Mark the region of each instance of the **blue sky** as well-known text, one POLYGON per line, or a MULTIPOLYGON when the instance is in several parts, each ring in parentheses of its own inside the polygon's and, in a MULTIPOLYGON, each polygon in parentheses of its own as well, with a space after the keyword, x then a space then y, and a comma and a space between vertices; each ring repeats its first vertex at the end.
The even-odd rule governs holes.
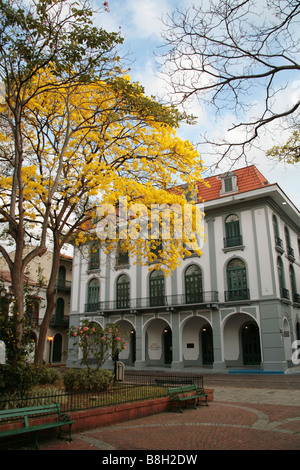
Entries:
MULTIPOLYGON (((173 12, 177 7, 182 10, 191 5, 193 0, 108 0, 109 12, 102 12, 97 21, 108 31, 120 31, 124 39, 123 53, 131 52, 129 56, 132 61, 130 73, 132 81, 138 81, 145 89, 146 95, 156 95, 161 96, 165 94, 165 85, 156 73, 156 55, 160 52, 160 47, 163 43, 161 32, 163 25, 161 18, 173 12)), ((262 140, 261 146, 254 148, 249 154, 248 162, 256 165, 270 183, 277 183, 294 204, 300 209, 300 164, 291 166, 284 163, 276 163, 267 159, 264 152, 274 144, 274 139, 278 132, 274 130, 273 134, 266 135, 262 140)), ((216 121, 214 116, 209 114, 208 110, 195 101, 191 106, 191 111, 198 116, 197 124, 193 126, 182 126, 178 133, 182 138, 191 140, 194 144, 201 140, 200 134, 205 129, 212 133, 218 132, 219 135, 224 135, 233 122, 233 116, 228 113, 223 120, 216 121)), ((300 79, 293 78, 291 86, 282 97, 282 100, 292 102, 300 97, 300 79)), ((103 2, 99 0, 93 0, 96 7, 103 7, 103 2)), ((228 169, 225 163, 220 168, 220 173, 228 169)), ((210 163, 209 158, 204 156, 204 160, 207 165, 210 163)), ((240 160, 238 167, 245 166, 245 162, 240 160)), ((253 105, 259 107, 259 101, 253 105)), ((201 154, 201 147, 198 148, 201 154)))

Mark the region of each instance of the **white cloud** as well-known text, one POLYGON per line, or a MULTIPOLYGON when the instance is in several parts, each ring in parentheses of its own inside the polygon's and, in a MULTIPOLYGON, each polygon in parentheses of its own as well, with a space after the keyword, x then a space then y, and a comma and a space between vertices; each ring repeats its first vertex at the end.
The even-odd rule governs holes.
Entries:
POLYGON ((127 8, 131 15, 131 19, 132 25, 134 29, 131 31, 135 36, 145 38, 145 37, 156 36, 155 40, 156 39, 160 39, 160 36, 162 25, 160 18, 161 18, 162 14, 170 9, 170 5, 164 0, 159 1, 157 0, 132 0, 127 2, 127 8))

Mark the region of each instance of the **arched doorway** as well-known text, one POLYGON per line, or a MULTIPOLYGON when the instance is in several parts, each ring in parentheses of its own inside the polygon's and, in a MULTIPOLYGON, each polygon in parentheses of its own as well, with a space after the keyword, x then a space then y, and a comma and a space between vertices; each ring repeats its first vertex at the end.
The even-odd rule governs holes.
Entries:
POLYGON ((227 368, 240 368, 249 366, 260 365, 262 360, 261 354, 260 337, 259 325, 254 317, 248 314, 241 312, 235 312, 237 313, 230 314, 224 319, 223 328, 224 361, 227 368))
POLYGON ((242 343, 243 361, 244 365, 260 365, 261 361, 261 351, 260 344, 259 329, 258 325, 254 322, 247 322, 242 326, 241 335, 242 343))
POLYGON ((212 329, 209 323, 205 324, 201 330, 201 334, 202 356, 202 361, 203 365, 212 365, 214 361, 213 339, 212 329))
POLYGON ((119 360, 123 362, 128 365, 134 364, 136 360, 136 334, 135 329, 133 325, 130 321, 123 319, 125 320, 120 320, 116 322, 118 326, 119 332, 120 337, 127 343, 125 349, 119 353, 119 360))
POLYGON ((132 329, 130 333, 130 355, 131 363, 134 364, 136 360, 136 333, 135 329, 132 329))
POLYGON ((168 322, 163 319, 159 318, 152 318, 145 326, 145 358, 147 365, 152 366, 159 366, 170 365, 173 359, 172 350, 172 331, 168 322))
POLYGON ((163 334, 164 352, 164 363, 167 365, 172 363, 172 332, 170 327, 166 327, 164 330, 163 334))
POLYGON ((54 362, 58 363, 61 362, 62 350, 62 337, 60 333, 58 333, 54 336, 53 347, 53 353, 52 360, 53 364, 54 362))

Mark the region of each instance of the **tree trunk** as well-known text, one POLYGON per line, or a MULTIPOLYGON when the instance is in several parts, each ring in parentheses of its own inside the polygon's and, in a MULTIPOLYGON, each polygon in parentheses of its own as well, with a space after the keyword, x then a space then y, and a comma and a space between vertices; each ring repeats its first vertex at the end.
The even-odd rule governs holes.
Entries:
POLYGON ((24 304, 24 274, 22 266, 22 260, 15 261, 11 272, 13 295, 14 293, 14 302, 15 302, 13 314, 15 319, 15 336, 16 346, 15 353, 11 361, 11 366, 15 367, 18 362, 20 356, 23 333, 24 304))
POLYGON ((55 294, 56 296, 56 284, 58 271, 59 267, 60 257, 60 247, 59 242, 55 239, 52 261, 52 266, 50 276, 47 287, 46 298, 46 302, 47 302, 45 314, 40 327, 38 342, 35 359, 35 363, 39 365, 43 364, 44 353, 48 330, 51 319, 55 309, 56 303, 55 294))

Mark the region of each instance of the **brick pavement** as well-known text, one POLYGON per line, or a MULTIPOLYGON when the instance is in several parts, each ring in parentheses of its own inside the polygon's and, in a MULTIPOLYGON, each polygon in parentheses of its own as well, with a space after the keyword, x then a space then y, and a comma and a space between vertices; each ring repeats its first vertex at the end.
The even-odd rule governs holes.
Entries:
POLYGON ((226 378, 220 385, 214 387, 214 401, 209 403, 209 407, 202 406, 197 409, 186 409, 183 413, 167 412, 126 422, 116 425, 94 429, 73 435, 74 442, 60 441, 53 439, 41 442, 41 450, 98 450, 111 452, 118 451, 132 451, 147 450, 166 451, 179 450, 184 451, 217 450, 300 450, 300 384, 299 379, 293 379, 290 383, 278 388, 271 388, 271 381, 267 378, 267 384, 270 388, 262 388, 262 381, 253 381, 252 386, 242 387, 244 380, 237 381, 226 378), (260 388, 253 388, 256 383, 260 383, 260 388))

